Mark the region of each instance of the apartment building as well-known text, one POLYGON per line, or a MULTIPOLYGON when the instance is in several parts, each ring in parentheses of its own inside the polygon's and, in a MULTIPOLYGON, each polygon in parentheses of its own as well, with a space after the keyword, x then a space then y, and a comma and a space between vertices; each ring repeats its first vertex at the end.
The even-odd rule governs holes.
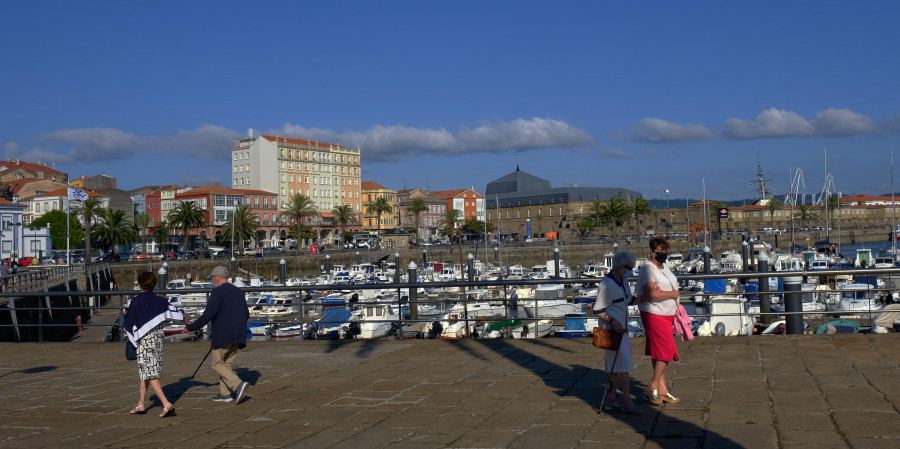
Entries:
POLYGON ((372 181, 364 181, 361 186, 362 204, 362 227, 365 232, 378 233, 385 230, 394 228, 399 225, 398 218, 397 192, 372 181), (369 205, 375 202, 379 198, 384 198, 392 208, 392 212, 385 212, 380 215, 376 214, 369 214, 365 212, 369 205))
POLYGON ((343 204, 350 205, 355 213, 362 213, 360 149, 347 148, 340 145, 277 136, 263 135, 253 136, 251 130, 250 137, 235 139, 232 151, 232 187, 236 189, 247 189, 275 192, 283 210, 295 194, 302 194, 310 198, 319 212, 328 213, 337 206, 343 204))

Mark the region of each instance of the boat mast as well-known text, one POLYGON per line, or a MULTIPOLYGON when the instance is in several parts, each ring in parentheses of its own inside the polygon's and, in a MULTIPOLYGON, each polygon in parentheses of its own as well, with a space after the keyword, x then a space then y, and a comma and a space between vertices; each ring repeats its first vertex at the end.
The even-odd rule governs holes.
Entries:
POLYGON ((893 165, 893 161, 892 142, 890 145, 890 155, 891 177, 892 219, 892 231, 890 234, 892 242, 892 254, 896 255, 897 251, 896 246, 897 237, 896 226, 896 208, 894 188, 893 165))

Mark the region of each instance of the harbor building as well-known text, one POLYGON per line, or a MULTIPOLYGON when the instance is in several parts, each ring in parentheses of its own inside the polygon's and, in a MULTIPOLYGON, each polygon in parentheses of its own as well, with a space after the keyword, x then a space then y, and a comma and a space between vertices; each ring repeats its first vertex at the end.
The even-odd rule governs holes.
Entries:
POLYGON ((458 210, 460 222, 473 218, 481 221, 485 221, 483 196, 471 188, 436 191, 430 192, 417 187, 412 189, 405 189, 398 192, 398 217, 404 229, 418 235, 420 241, 427 241, 438 239, 440 229, 446 226, 444 222, 446 218, 448 210, 458 210), (426 209, 418 214, 418 229, 416 225, 416 216, 408 211, 414 200, 421 199, 425 202, 426 209))
POLYGON ((247 138, 235 138, 232 153, 232 187, 238 189, 259 190, 276 193, 282 209, 286 208, 290 198, 299 193, 311 199, 319 213, 328 214, 338 205, 350 205, 356 214, 362 213, 360 148, 347 148, 340 145, 278 136, 262 135, 254 136, 251 129, 247 138))
MULTIPOLYGON (((596 199, 607 201, 614 196, 630 202, 642 197, 642 193, 619 187, 563 187, 553 188, 549 181, 520 170, 517 165, 516 170, 487 184, 485 192, 486 209, 485 217, 501 235, 514 238, 558 238, 564 240, 573 240, 582 237, 577 224, 590 214, 592 202, 596 199)), ((634 233, 633 224, 623 222, 626 232, 634 233)), ((600 232, 608 232, 608 228, 602 227, 600 232)))
POLYGON ((361 221, 363 231, 370 233, 382 233, 383 231, 397 227, 399 223, 397 220, 398 217, 397 192, 373 181, 363 181, 361 185, 362 204, 361 221), (380 215, 367 213, 366 209, 380 198, 384 198, 387 203, 391 206, 393 212, 384 212, 380 215))

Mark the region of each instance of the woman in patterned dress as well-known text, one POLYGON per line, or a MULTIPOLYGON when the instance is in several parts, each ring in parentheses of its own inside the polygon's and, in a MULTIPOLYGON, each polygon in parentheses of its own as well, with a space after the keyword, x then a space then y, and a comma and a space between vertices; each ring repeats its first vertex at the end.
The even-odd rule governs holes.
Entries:
POLYGON ((149 270, 138 274, 138 283, 142 292, 132 299, 124 319, 124 326, 128 338, 136 347, 140 381, 139 388, 140 393, 138 404, 129 413, 134 414, 144 414, 146 410, 144 404, 147 392, 148 386, 152 388, 163 405, 163 409, 159 416, 163 417, 174 415, 174 405, 168 401, 163 392, 159 379, 161 375, 164 337, 163 325, 166 319, 184 319, 183 314, 170 307, 166 298, 155 294, 153 290, 157 283, 157 275, 149 270))

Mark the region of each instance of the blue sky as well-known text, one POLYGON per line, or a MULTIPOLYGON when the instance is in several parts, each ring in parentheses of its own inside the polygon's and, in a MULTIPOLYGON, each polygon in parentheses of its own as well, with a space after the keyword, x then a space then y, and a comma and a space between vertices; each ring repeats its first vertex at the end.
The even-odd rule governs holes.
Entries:
POLYGON ((0 36, 0 150, 3 158, 51 164, 75 177, 101 173, 117 177, 125 190, 151 184, 229 184, 231 139, 246 135, 246 130, 362 147, 363 178, 395 189, 418 186, 437 190, 471 187, 482 193, 487 183, 519 168, 559 186, 628 187, 651 199, 700 197, 703 186, 712 201, 753 197, 758 159, 777 195, 788 193, 791 173, 804 172, 800 193, 820 193, 826 180, 824 147, 834 189, 845 194, 890 192, 890 143, 900 143, 900 25, 900 2, 758 2, 436 1, 293 2, 169 1, 2 2, 0 36))

